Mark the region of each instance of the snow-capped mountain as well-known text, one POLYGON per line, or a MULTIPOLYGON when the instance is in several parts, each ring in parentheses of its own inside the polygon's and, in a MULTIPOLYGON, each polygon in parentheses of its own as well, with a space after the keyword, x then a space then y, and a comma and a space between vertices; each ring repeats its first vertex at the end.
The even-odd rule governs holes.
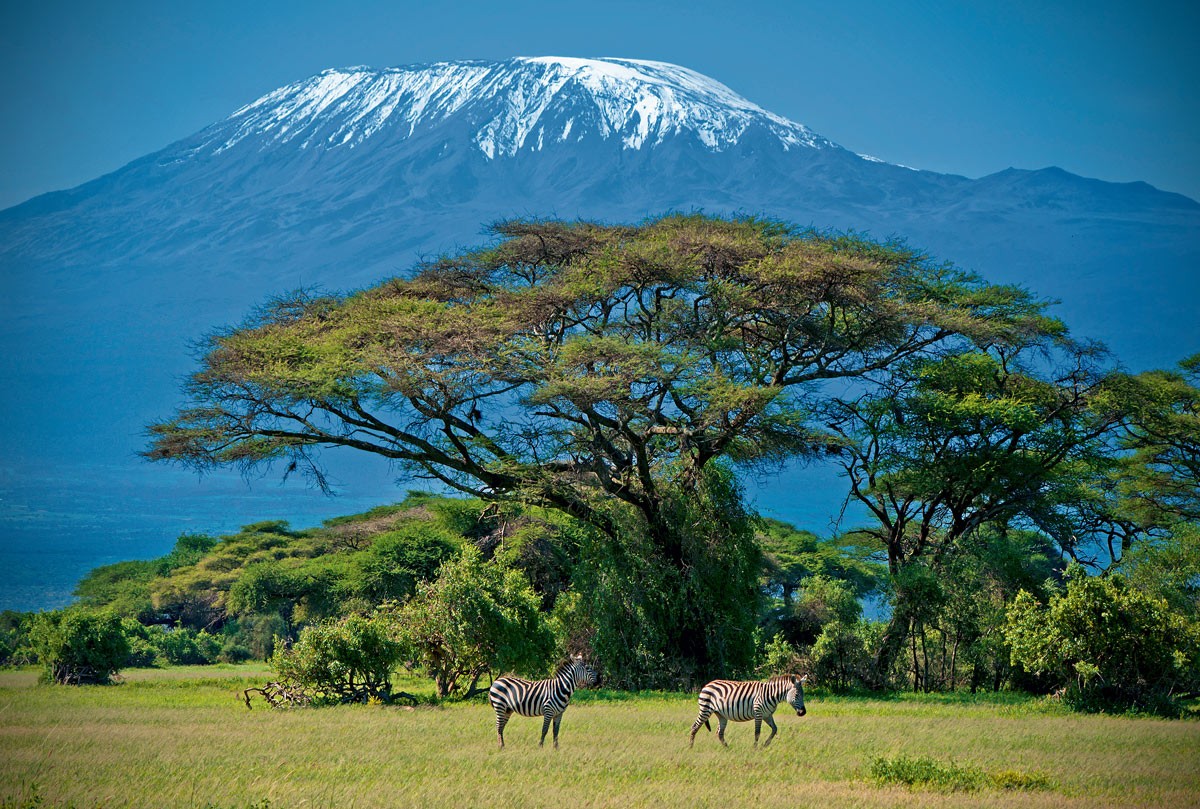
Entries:
MULTIPOLYGON (((142 426, 168 414, 179 401, 178 383, 193 365, 189 342, 241 318, 270 295, 299 287, 354 288, 408 270, 417 258, 481 242, 481 226, 507 216, 545 216, 630 221, 672 210, 763 214, 805 225, 855 229, 882 238, 896 235, 996 281, 1020 283, 1064 303, 1058 310, 1078 335, 1106 340, 1132 367, 1165 366, 1200 348, 1194 306, 1200 295, 1200 203, 1138 183, 1116 184, 1077 177, 1058 169, 1008 170, 976 180, 906 168, 862 156, 756 105, 720 83, 683 67, 639 60, 538 57, 493 61, 459 61, 395 68, 329 70, 266 94, 198 133, 75 189, 44 195, 0 213, 0 528, 17 545, 36 546, 48 532, 113 537, 115 559, 160 553, 181 530, 225 530, 240 521, 294 516, 298 510, 241 512, 230 507, 231 488, 191 486, 191 477, 141 465, 142 426), (120 549, 134 539, 153 551, 120 549)), ((781 516, 823 527, 832 509, 802 499, 781 516)), ((0 542, 0 593, 21 591, 10 563, 0 542)), ((382 501, 392 493, 385 473, 371 493, 382 501)), ((331 501, 316 509, 333 515, 350 509, 331 501)), ((853 146, 872 153, 886 149, 884 142, 853 146)), ((98 563, 85 554, 75 574, 98 563)))
POLYGON ((375 136, 400 140, 458 117, 474 122, 470 140, 487 159, 512 156, 523 150, 540 151, 551 143, 578 143, 588 138, 615 139, 627 150, 658 144, 671 137, 692 136, 715 152, 732 147, 749 130, 758 127, 776 137, 784 150, 799 146, 821 148, 833 145, 801 125, 761 109, 713 79, 672 64, 640 60, 536 57, 497 62, 463 61, 377 70, 366 68, 331 70, 272 92, 235 112, 228 120, 208 130, 201 150, 225 151, 248 139, 261 145, 294 143, 304 149, 352 148, 375 136))

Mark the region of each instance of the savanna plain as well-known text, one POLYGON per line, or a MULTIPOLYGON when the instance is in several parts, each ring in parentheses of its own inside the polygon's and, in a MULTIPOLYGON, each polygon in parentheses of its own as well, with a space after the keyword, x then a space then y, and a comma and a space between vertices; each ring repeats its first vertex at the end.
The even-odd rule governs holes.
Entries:
MULTIPOLYGON (((247 711, 242 689, 264 684, 271 674, 262 664, 127 670, 118 686, 39 686, 35 670, 0 671, 0 808, 35 807, 407 807, 511 806, 998 807, 1200 807, 1200 721, 1071 714, 1051 700, 1018 695, 910 695, 881 699, 808 693, 806 718, 778 710, 779 734, 768 749, 754 749, 752 724, 730 724, 727 750, 702 728, 691 750, 687 735, 697 707, 691 694, 578 692, 563 720, 561 749, 537 748, 541 721, 515 717, 506 730, 507 748, 497 749, 492 712, 483 699, 435 706, 362 705, 273 710, 260 701, 247 711), (990 774, 1018 785, 910 787, 880 780, 876 762, 908 759, 990 774)), ((427 681, 402 678, 396 686, 415 693, 428 690, 427 681)))

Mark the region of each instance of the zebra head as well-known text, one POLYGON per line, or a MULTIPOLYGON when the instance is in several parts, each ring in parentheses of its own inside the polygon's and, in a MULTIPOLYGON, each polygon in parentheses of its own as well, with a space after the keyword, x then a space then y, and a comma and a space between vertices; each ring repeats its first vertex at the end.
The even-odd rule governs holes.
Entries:
POLYGON ((791 681, 791 685, 786 697, 788 703, 795 709, 797 716, 804 716, 806 713, 803 690, 803 683, 807 681, 807 675, 799 677, 792 676, 791 681))
POLYGON ((578 654, 571 658, 561 667, 559 677, 564 675, 571 678, 574 688, 586 688, 595 687, 599 681, 599 675, 596 669, 585 661, 582 655, 578 654))

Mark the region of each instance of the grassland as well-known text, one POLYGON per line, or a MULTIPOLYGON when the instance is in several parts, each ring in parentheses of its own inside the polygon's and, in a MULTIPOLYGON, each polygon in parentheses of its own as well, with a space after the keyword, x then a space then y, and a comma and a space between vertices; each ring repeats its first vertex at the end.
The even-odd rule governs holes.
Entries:
MULTIPOLYGON (((691 751, 686 743, 696 704, 689 695, 580 693, 564 719, 561 749, 537 748, 540 721, 515 718, 506 732, 507 749, 497 750, 490 709, 481 701, 440 707, 349 706, 283 711, 244 707, 240 691, 267 679, 265 668, 246 666, 130 671, 119 686, 78 688, 39 686, 33 671, 0 672, 0 807, 358 807, 563 806, 590 807, 674 806, 769 807, 1200 807, 1200 721, 1071 715, 1051 702, 1016 696, 903 697, 886 700, 833 697, 811 692, 805 719, 779 711, 779 734, 770 749, 754 750, 752 725, 731 725, 727 750, 703 729, 691 751), (882 784, 871 777, 873 761, 919 758, 983 773, 1033 776, 1034 788, 919 789, 882 784)), ((411 692, 425 685, 415 679, 400 685, 411 692)))

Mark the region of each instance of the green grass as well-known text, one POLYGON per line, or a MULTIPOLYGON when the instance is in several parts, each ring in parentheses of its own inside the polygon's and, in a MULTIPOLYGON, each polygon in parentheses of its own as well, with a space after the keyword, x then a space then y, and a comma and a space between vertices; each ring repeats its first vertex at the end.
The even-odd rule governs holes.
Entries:
POLYGON ((1018 770, 1005 770, 989 773, 977 767, 962 766, 955 762, 940 762, 928 757, 897 756, 892 758, 877 757, 871 764, 870 775, 878 783, 930 788, 946 791, 973 791, 989 787, 1001 789, 1049 789, 1053 787, 1053 781, 1042 771, 1028 773, 1018 770))
MULTIPOLYGON (((687 735, 697 707, 693 695, 581 691, 563 720, 561 749, 537 748, 540 720, 514 718, 506 731, 507 749, 497 750, 491 712, 483 701, 434 707, 357 706, 271 711, 260 701, 247 711, 240 692, 265 681, 270 673, 260 665, 128 671, 119 686, 74 688, 37 685, 35 671, 0 672, 0 807, 190 807, 280 809, 295 807, 619 806, 888 807, 1200 807, 1200 722, 1069 714, 1054 702, 1017 695, 872 698, 809 694, 806 718, 778 711, 779 734, 769 748, 754 750, 752 724, 731 724, 725 750, 703 729, 689 751, 687 735), (872 774, 879 761, 910 771, 977 773, 979 782, 968 788, 872 774)), ((407 678, 396 685, 411 692, 429 692, 428 681, 407 678)))

